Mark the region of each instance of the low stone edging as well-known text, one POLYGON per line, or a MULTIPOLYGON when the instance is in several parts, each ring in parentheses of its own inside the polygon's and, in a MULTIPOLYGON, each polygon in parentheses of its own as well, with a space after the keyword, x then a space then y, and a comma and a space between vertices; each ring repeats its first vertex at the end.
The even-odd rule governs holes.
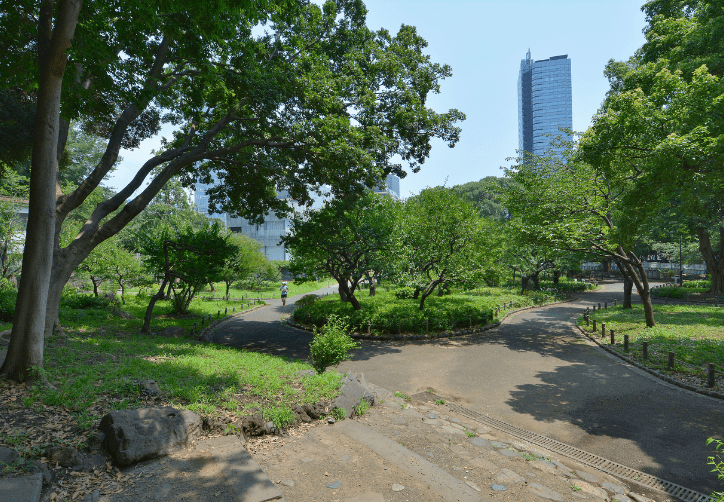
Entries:
MULTIPOLYGON (((504 317, 499 318, 495 323, 484 326, 480 328, 470 329, 445 333, 436 333, 417 335, 381 335, 377 336, 362 334, 350 334, 353 339, 365 340, 394 341, 405 341, 424 340, 444 338, 450 338, 480 333, 497 327, 507 318, 512 315, 521 311, 561 304, 577 300, 577 298, 573 298, 541 305, 535 305, 521 308, 507 312, 504 317)), ((293 322, 293 312, 284 320, 292 327, 310 332, 314 329, 312 328, 293 322)))
POLYGON ((199 331, 198 335, 194 335, 200 340, 210 342, 209 331, 217 326, 221 323, 232 318, 263 308, 267 306, 266 304, 262 304, 249 309, 243 311, 230 314, 216 320, 212 321, 209 325, 199 331))
POLYGON ((647 367, 602 343, 594 337, 590 336, 581 326, 577 325, 576 326, 583 336, 592 341, 601 348, 610 353, 632 365, 666 382, 684 389, 700 394, 719 399, 724 399, 724 394, 687 384, 666 375, 656 370, 647 367))

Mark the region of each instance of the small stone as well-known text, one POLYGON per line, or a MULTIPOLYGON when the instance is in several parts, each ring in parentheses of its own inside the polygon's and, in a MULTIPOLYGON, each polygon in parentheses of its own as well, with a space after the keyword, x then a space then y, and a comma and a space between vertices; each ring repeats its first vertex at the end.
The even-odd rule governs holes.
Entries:
POLYGON ((332 489, 338 489, 341 485, 342 482, 340 480, 336 480, 338 481, 335 481, 326 485, 325 486, 332 489))
POLYGON ((465 427, 459 424, 453 423, 452 423, 448 426, 456 428, 462 431, 465 431, 465 427))
POLYGON ((433 419, 438 419, 438 416, 434 413, 428 413, 426 416, 426 418, 433 419))
POLYGON ((295 484, 294 480, 290 478, 286 478, 286 479, 281 480, 280 484, 281 484, 288 487, 293 487, 295 484))
POLYGON ((601 482, 601 487, 610 492, 614 494, 618 494, 620 493, 622 494, 626 492, 626 488, 620 485, 615 484, 610 482, 603 482, 602 484, 601 482))
POLYGON ((455 471, 459 471, 458 472, 462 471, 462 469, 458 467, 453 467, 454 472, 455 471))
POLYGON ((422 419, 423 423, 433 426, 440 426, 444 425, 444 421, 439 419, 435 419, 427 418, 427 417, 422 419))
POLYGON ((498 453, 505 456, 513 458, 521 458, 520 454, 519 452, 508 449, 501 449, 497 451, 499 452, 498 453))
POLYGON ((488 434, 490 431, 490 429, 482 427, 478 427, 475 431, 479 434, 488 434))
POLYGON ((594 483, 598 483, 600 482, 600 478, 596 475, 595 474, 580 470, 576 470, 578 471, 575 471, 577 476, 582 479, 589 482, 594 483))
POLYGON ((335 421, 334 417, 329 417, 327 420, 328 423, 330 424, 334 424, 336 420, 335 421))
POLYGON ((549 488, 544 486, 537 483, 528 483, 528 488, 531 492, 540 497, 545 499, 552 500, 556 502, 564 502, 565 500, 562 495, 549 488))
POLYGON ((508 484, 524 483, 526 478, 524 478, 513 471, 509 469, 501 469, 496 476, 496 481, 499 483, 510 483, 508 484))
POLYGON ((350 455, 345 454, 340 457, 340 460, 344 462, 348 462, 352 460, 350 455))
POLYGON ((596 487, 584 481, 577 480, 573 483, 580 487, 582 492, 589 495, 603 499, 607 499, 607 492, 601 488, 596 487))
POLYGON ((457 424, 461 424, 461 421, 459 419, 452 417, 451 419, 450 417, 450 422, 456 423, 457 424))
POLYGON ((475 483, 470 481, 466 481, 465 483, 473 489, 478 492, 480 492, 482 491, 480 487, 475 483))
POLYGON ((509 444, 503 442, 497 441, 492 441, 491 444, 496 448, 508 448, 509 446, 509 444))
POLYGON ((492 489, 495 491, 503 491, 507 490, 507 487, 503 485, 497 484, 492 484, 492 489))
POLYGON ((439 431, 446 434, 457 435, 465 436, 465 431, 449 425, 443 425, 443 426, 439 428, 439 431))
POLYGON ((479 447, 486 448, 492 448, 492 444, 487 440, 481 437, 473 437, 468 441, 472 444, 479 447))
POLYGON ((550 461, 557 466, 559 470, 560 470, 566 474, 570 474, 569 475, 574 473, 574 471, 565 465, 560 462, 554 460, 550 461))
POLYGON ((397 492, 399 492, 405 489, 405 488, 403 485, 399 484, 393 484, 392 487, 392 491, 397 492))
POLYGON ((310 463, 315 461, 314 458, 306 457, 299 459, 304 463, 310 463))
POLYGON ((15 450, 10 448, 4 447, 0 447, 0 465, 6 464, 9 465, 16 461, 19 457, 19 453, 15 450))
POLYGON ((620 493, 611 496, 611 502, 632 502, 632 499, 625 495, 620 493))

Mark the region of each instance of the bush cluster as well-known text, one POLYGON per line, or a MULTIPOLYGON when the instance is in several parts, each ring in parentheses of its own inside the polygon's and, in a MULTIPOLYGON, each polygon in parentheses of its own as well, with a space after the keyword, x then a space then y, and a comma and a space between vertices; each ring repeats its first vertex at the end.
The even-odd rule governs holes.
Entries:
POLYGON ((324 326, 315 330, 315 334, 310 346, 310 350, 313 367, 318 374, 322 374, 328 366, 335 365, 350 358, 349 351, 353 349, 359 348, 359 343, 354 341, 349 335, 349 327, 340 316, 331 315, 324 326))
POLYGON ((395 290, 394 294, 397 299, 410 299, 414 298, 415 288, 411 287, 402 287, 395 290))

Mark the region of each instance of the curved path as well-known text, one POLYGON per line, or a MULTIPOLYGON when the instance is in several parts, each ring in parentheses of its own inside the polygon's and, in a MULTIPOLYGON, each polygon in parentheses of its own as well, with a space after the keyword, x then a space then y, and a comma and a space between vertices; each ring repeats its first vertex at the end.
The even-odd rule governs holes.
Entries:
MULTIPOLYGON (((579 301, 520 312, 507 320, 498 328, 481 334, 446 341, 408 342, 364 342, 352 360, 341 364, 339 371, 364 372, 370 382, 391 390, 399 390, 410 395, 430 389, 464 406, 623 464, 706 493, 721 487, 705 462, 709 452, 704 442, 712 435, 724 439, 724 402, 696 394, 665 383, 601 350, 577 333, 570 319, 590 304, 623 298, 620 285, 606 285, 603 290, 582 294, 579 301)), ((219 326, 216 342, 306 360, 311 334, 281 325, 280 318, 294 308, 273 304, 270 306, 219 326)))

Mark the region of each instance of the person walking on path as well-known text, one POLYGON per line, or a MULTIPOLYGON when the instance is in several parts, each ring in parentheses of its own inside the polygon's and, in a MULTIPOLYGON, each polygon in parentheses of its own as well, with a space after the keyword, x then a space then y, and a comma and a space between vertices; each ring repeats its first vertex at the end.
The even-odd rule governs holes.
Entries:
POLYGON ((286 281, 283 281, 281 287, 280 286, 282 305, 285 306, 286 304, 286 300, 288 293, 289 289, 286 281))

